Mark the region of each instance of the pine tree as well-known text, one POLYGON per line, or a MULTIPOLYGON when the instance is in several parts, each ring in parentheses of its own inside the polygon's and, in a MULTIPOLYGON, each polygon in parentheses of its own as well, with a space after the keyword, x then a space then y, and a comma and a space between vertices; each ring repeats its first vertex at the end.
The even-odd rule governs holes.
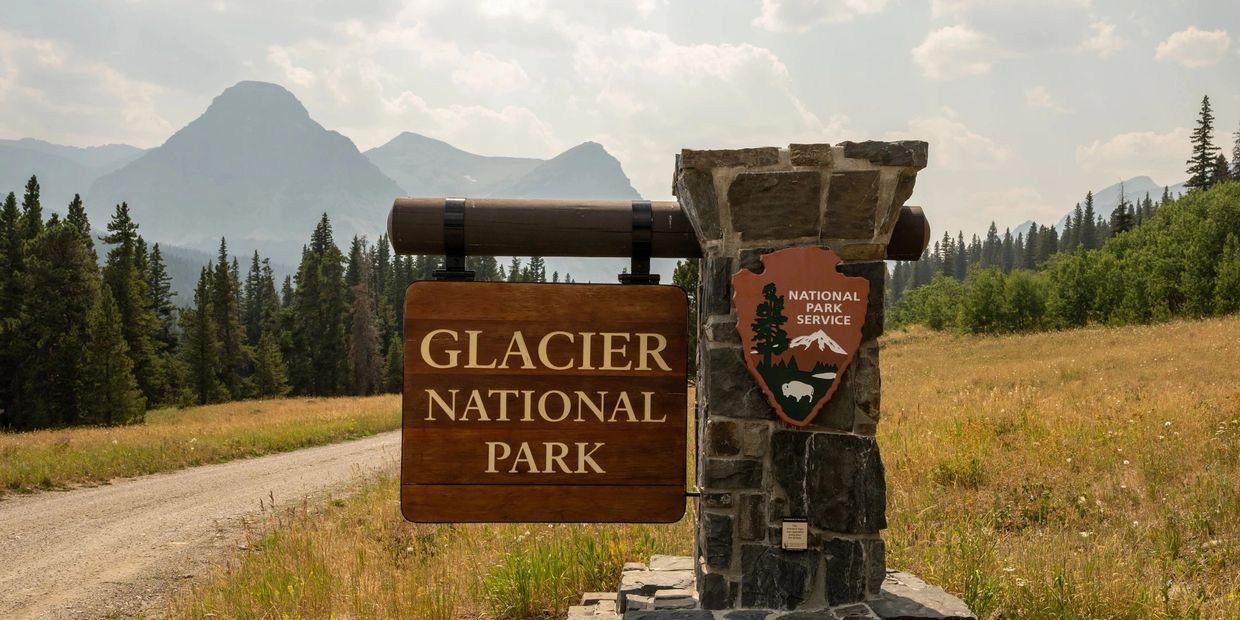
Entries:
POLYGON ((264 398, 275 398, 285 396, 289 392, 283 356, 273 333, 269 331, 264 331, 261 336, 256 349, 255 369, 253 381, 257 396, 264 398))
POLYGON ((225 239, 221 239, 217 261, 211 266, 213 270, 211 285, 213 316, 219 344, 219 377, 231 399, 247 398, 252 392, 252 386, 246 377, 253 357, 252 352, 244 342, 245 330, 241 323, 238 296, 240 285, 238 274, 231 268, 225 239))
POLYGON ((91 228, 83 203, 79 195, 75 194, 68 207, 66 222, 75 228, 85 241, 89 254, 93 257, 97 257, 91 228))
POLYGON ((1239 126, 1234 135, 1235 142, 1232 151, 1232 159, 1231 178, 1234 180, 1240 180, 1240 128, 1239 126))
POLYGON ((23 259, 20 231, 20 218, 15 195, 10 191, 0 208, 0 428, 21 426, 21 421, 17 419, 16 406, 13 399, 17 388, 17 363, 14 341, 20 330, 20 313, 22 294, 20 288, 20 277, 23 259))
POLYGON ((522 279, 523 273, 521 260, 517 257, 513 255, 508 271, 508 282, 518 282, 523 281, 522 279))
POLYGON ((763 356, 762 368, 770 368, 772 356, 781 354, 788 349, 790 342, 786 332, 782 327, 787 321, 787 317, 783 314, 784 298, 778 295, 774 283, 768 283, 763 290, 764 301, 759 304, 756 310, 755 319, 751 326, 754 336, 754 349, 763 356))
POLYGON ((1002 238, 1000 258, 1000 267, 1005 274, 1011 272, 1015 265, 1016 257, 1014 241, 1009 229, 1005 229, 1005 232, 1002 238))
POLYGON ((43 228, 44 224, 42 217, 42 211, 40 199, 40 186, 36 176, 32 175, 26 184, 22 202, 21 229, 21 236, 25 241, 33 240, 43 228))
POLYGON ((359 250, 356 255, 357 275, 357 283, 351 287, 353 301, 348 353, 351 378, 352 392, 358 395, 368 395, 377 392, 380 388, 382 366, 379 333, 376 323, 375 302, 370 288, 371 270, 368 256, 359 250))
POLYGON ((383 377, 384 391, 390 393, 400 393, 403 389, 404 374, 403 365, 403 343, 398 334, 393 334, 389 341, 383 369, 383 377))
POLYGON ((78 401, 78 417, 83 423, 109 426, 141 422, 144 417, 145 401, 137 382, 122 327, 123 317, 110 289, 103 286, 87 321, 85 342, 77 384, 78 401))
POLYGON ((1080 239, 1076 246, 1088 249, 1095 249, 1098 245, 1098 234, 1096 222, 1096 213, 1094 207, 1094 199, 1091 191, 1088 191, 1086 196, 1082 222, 1079 232, 1080 239))
MULTIPOLYGON (((689 352, 688 359, 688 373, 690 377, 696 377, 696 365, 698 334, 699 327, 698 296, 700 280, 699 263, 698 259, 687 259, 682 261, 678 261, 672 275, 672 284, 684 290, 687 298, 688 306, 688 321, 687 344, 689 352)), ((558 280, 558 272, 553 279, 558 280)))
POLYGON ((1230 181, 1232 178, 1231 172, 1226 157, 1221 153, 1217 155, 1211 177, 1211 185, 1230 181))
POLYGON ((1134 216, 1128 204, 1122 202, 1111 212, 1110 227, 1112 235, 1116 235, 1131 230, 1134 225, 1134 216))
POLYGON ((1038 267, 1042 267, 1043 263, 1058 251, 1060 247, 1060 239, 1054 226, 1042 228, 1042 235, 1039 244, 1037 263, 1038 267))
POLYGON ((128 204, 120 203, 107 226, 108 233, 102 240, 113 247, 108 252, 103 269, 103 280, 118 308, 121 328, 133 367, 133 372, 147 404, 153 405, 165 402, 168 396, 165 372, 159 363, 152 340, 159 327, 158 321, 150 306, 150 296, 147 286, 146 275, 138 269, 147 260, 140 253, 144 246, 139 243, 138 226, 130 217, 128 204))
POLYGON ((178 342, 176 331, 176 308, 172 298, 177 294, 171 289, 172 279, 168 274, 159 244, 155 243, 152 248, 147 265, 146 276, 150 299, 150 305, 159 323, 159 328, 156 333, 155 340, 163 351, 174 353, 178 342))
POLYGON ((1215 154, 1220 150, 1213 142, 1214 117, 1208 96, 1203 96, 1197 126, 1191 135, 1192 155, 1187 162, 1187 173, 1191 177, 1184 183, 1188 187, 1194 189, 1205 189, 1211 186, 1216 161, 1215 154))
POLYGON ((528 270, 529 274, 527 281, 532 282, 544 282, 547 280, 546 273, 546 267, 544 259, 538 256, 534 256, 530 258, 528 270))
MULTIPOLYGON (((955 243, 954 266, 954 277, 958 280, 963 280, 966 276, 970 262, 974 262, 969 255, 973 250, 966 248, 962 231, 958 231, 958 235, 955 243)), ((980 244, 976 252, 980 255, 980 244)), ((977 239, 974 235, 975 246, 977 239)))
POLYGON ((987 231, 982 250, 981 265, 983 269, 998 267, 1001 259, 1001 242, 997 232, 997 228, 994 222, 992 221, 987 231))
POLYGON ((201 272, 194 296, 194 306, 181 310, 180 319, 183 341, 179 349, 187 367, 189 400, 199 405, 227 400, 227 391, 219 380, 220 370, 220 347, 217 329, 213 318, 215 313, 212 305, 211 272, 205 267, 201 272))
POLYGON ((313 232, 310 245, 306 247, 298 270, 292 311, 292 354, 289 360, 290 381, 296 393, 314 395, 340 395, 349 384, 347 363, 348 337, 345 324, 349 309, 344 282, 344 258, 333 240, 330 221, 325 213, 313 232))
POLYGON ((89 239, 82 237, 75 225, 59 222, 46 227, 26 245, 25 267, 22 274, 24 295, 22 316, 27 317, 11 349, 20 355, 19 379, 20 409, 14 412, 22 415, 25 428, 43 428, 77 424, 78 411, 76 385, 82 350, 86 339, 87 319, 96 303, 100 285, 99 273, 93 253, 89 251, 89 239))

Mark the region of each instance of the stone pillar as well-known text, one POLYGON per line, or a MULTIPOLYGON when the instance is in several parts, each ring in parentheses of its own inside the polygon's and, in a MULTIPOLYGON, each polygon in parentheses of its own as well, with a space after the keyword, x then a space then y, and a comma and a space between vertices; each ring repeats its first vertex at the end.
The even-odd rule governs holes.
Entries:
POLYGON ((885 576, 884 546, 879 532, 886 527, 884 471, 874 436, 880 413, 879 336, 883 329, 885 250, 901 207, 912 193, 916 172, 926 166, 927 146, 923 141, 799 145, 735 150, 683 151, 677 160, 675 190, 702 242, 697 430, 699 499, 695 540, 698 599, 704 609, 762 608, 814 610, 855 603, 878 595, 885 576), (841 379, 840 388, 809 426, 799 429, 779 421, 743 362, 732 299, 731 276, 741 268, 761 270, 760 255, 794 245, 832 248, 843 260, 841 273, 870 280, 870 299, 859 352, 841 379), (781 544, 782 522, 792 517, 808 521, 809 550, 783 551, 781 544))

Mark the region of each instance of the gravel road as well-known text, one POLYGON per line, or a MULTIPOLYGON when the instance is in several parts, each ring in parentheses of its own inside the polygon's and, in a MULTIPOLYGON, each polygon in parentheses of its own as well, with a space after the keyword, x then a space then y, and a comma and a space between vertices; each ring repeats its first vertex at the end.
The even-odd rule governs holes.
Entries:
POLYGON ((379 470, 396 471, 399 454, 399 430, 354 441, 119 481, 104 486, 0 499, 0 618, 99 618, 144 613, 158 616, 166 595, 186 579, 203 575, 210 563, 236 547, 242 536, 242 520, 259 514, 261 502, 290 506, 309 498, 317 500, 348 492, 353 481, 379 470))

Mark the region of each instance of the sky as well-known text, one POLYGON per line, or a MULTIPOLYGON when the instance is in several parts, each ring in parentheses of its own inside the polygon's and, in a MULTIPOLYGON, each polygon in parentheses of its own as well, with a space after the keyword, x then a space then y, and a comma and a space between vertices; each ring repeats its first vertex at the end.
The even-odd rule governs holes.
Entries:
POLYGON ((636 189, 649 199, 670 199, 674 156, 682 148, 727 148, 868 139, 918 139, 930 142, 930 161, 909 204, 922 204, 936 230, 982 232, 991 220, 1012 228, 1029 218, 1050 224, 1091 190, 1143 174, 1165 185, 1184 181, 1189 138, 1203 95, 1210 95, 1217 119, 1216 141, 1229 153, 1240 125, 1240 2, 1233 0, 658 0, 555 2, 547 0, 286 1, 234 0, 18 0, 7 2, 0 28, 0 138, 32 137, 77 147, 117 142, 152 148, 198 116, 222 90, 243 79, 274 81, 294 92, 318 122, 351 138, 362 151, 382 144, 403 131, 422 133, 478 154, 547 157, 587 140, 599 142, 620 160, 636 189))

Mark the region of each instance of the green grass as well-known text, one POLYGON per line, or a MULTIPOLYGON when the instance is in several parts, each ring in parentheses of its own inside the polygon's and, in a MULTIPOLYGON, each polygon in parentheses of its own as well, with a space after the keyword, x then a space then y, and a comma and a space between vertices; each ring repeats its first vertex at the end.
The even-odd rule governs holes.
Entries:
POLYGON ((145 423, 131 426, 100 428, 78 428, 20 433, 0 433, 0 492, 26 492, 105 482, 114 479, 268 454, 351 439, 400 428, 399 396, 390 395, 364 398, 290 399, 247 401, 183 409, 167 409, 149 412, 145 423))
MULTIPOLYGON (((919 331, 891 334, 882 341, 883 415, 878 428, 888 485, 887 565, 909 571, 962 597, 983 618, 1179 619, 1240 617, 1240 373, 1240 317, 1117 329, 1101 328, 1011 337, 972 337, 919 331)), ((689 554, 692 549, 692 516, 669 526, 418 526, 400 520, 396 480, 379 480, 356 497, 283 523, 250 551, 232 559, 173 603, 168 616, 200 618, 368 617, 525 619, 555 617, 584 590, 612 590, 623 560, 643 560, 651 553, 689 554)))

